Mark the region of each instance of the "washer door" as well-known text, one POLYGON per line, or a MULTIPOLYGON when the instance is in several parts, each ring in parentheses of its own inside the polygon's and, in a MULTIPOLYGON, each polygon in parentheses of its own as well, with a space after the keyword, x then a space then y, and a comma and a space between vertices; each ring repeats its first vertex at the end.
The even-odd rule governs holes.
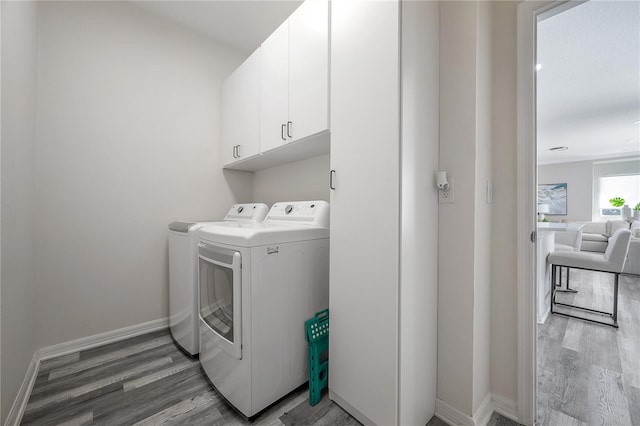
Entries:
POLYGON ((237 359, 242 359, 241 316, 241 252, 208 245, 200 243, 199 248, 199 273, 200 295, 200 317, 203 322, 214 335, 219 346, 226 352, 237 359))

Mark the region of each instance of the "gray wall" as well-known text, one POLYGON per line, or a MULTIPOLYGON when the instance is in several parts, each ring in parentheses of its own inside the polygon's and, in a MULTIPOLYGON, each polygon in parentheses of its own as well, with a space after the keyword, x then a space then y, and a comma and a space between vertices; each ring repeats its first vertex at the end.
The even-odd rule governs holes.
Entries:
POLYGON ((1 200, 1 346, 1 387, 1 424, 5 421, 37 346, 35 339, 34 278, 34 156, 36 140, 37 26, 37 7, 35 2, 1 2, 2 33, 1 106, 1 200))
POLYGON ((125 2, 41 2, 40 7, 40 31, 38 133, 35 160, 36 215, 37 343, 42 347, 158 319, 168 317, 167 224, 174 220, 220 218, 235 200, 245 201, 250 195, 250 176, 222 172, 219 143, 220 82, 241 63, 241 56, 207 39, 125 2))
POLYGON ((550 220, 557 221, 592 221, 593 185, 593 161, 574 162, 542 165, 538 166, 538 184, 567 183, 567 215, 546 215, 550 220))
POLYGON ((265 202, 270 207, 276 202, 280 201, 329 200, 329 172, 330 168, 329 161, 329 155, 324 155, 256 172, 253 177, 253 202, 265 202))
POLYGON ((491 134, 492 126, 490 109, 492 96, 491 77, 491 4, 483 2, 442 2, 440 18, 440 142, 439 169, 447 171, 454 181, 455 203, 439 205, 438 358, 438 399, 470 416, 474 415, 490 391, 490 288, 491 260, 489 251, 492 225, 492 206, 486 202, 485 194, 487 182, 492 180, 491 134))
POLYGON ((516 20, 518 2, 506 1, 493 2, 492 53, 492 80, 493 84, 492 111, 493 132, 492 137, 492 165, 494 181, 494 197, 492 221, 491 250, 491 388, 492 394, 505 398, 511 401, 517 401, 517 209, 517 143, 517 98, 516 49, 517 33, 516 20))

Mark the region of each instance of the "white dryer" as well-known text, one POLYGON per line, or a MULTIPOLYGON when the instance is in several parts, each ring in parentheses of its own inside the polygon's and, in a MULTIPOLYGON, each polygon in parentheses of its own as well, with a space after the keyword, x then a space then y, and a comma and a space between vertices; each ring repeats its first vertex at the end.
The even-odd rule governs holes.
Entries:
POLYGON ((238 410, 248 417, 252 417, 307 381, 307 350, 304 322, 318 311, 328 307, 329 285, 329 204, 323 201, 279 202, 274 204, 263 223, 247 224, 221 224, 205 226, 199 230, 200 328, 201 349, 200 361, 206 374, 215 388, 238 410))
POLYGON ((169 319, 170 329, 174 339, 185 351, 194 356, 199 353, 198 304, 199 295, 197 273, 198 264, 197 243, 197 230, 206 224, 221 223, 243 223, 262 222, 269 210, 267 204, 256 203, 252 204, 235 204, 221 221, 213 222, 194 222, 176 221, 169 224, 168 240, 169 244, 169 319))

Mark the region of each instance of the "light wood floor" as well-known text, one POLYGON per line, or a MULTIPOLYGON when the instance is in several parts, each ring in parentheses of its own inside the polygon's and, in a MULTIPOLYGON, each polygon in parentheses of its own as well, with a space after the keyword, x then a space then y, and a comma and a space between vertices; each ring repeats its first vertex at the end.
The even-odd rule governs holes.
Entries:
MULTIPOLYGON (((621 275, 619 285, 619 329, 551 314, 544 324, 538 326, 538 418, 541 425, 640 425, 640 277, 633 275, 621 275)), ((571 286, 580 291, 574 295, 565 293, 558 297, 577 304, 601 310, 610 310, 612 301, 613 275, 588 271, 571 270, 571 286)))
MULTIPOLYGON (((167 330, 137 337, 120 342, 43 362, 40 369, 22 421, 22 425, 154 425, 163 424, 186 425, 241 425, 250 424, 229 407, 210 386, 202 371, 198 360, 188 357, 177 348, 167 330)), ((309 398, 305 388, 300 388, 258 418, 254 425, 282 425, 278 418, 309 398)))
MULTIPOLYGON (((43 362, 40 369, 22 421, 22 425, 134 425, 226 425, 285 426, 302 425, 357 426, 358 422, 325 395, 320 404, 309 408, 307 388, 303 386, 269 409, 251 423, 237 414, 221 399, 205 378, 198 361, 183 354, 175 345, 168 331, 160 331, 43 362)), ((512 426, 517 424, 494 413, 489 424, 493 426, 512 426)), ((442 421, 434 417, 428 426, 444 425, 442 421)))

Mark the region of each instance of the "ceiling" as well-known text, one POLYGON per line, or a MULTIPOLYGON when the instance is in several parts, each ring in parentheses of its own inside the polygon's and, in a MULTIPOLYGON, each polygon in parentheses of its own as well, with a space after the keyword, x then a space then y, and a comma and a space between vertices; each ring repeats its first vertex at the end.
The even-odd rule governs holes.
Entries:
POLYGON ((640 153, 640 124, 635 122, 640 120, 640 1, 596 1, 592 0, 539 22, 538 27, 538 64, 542 66, 537 72, 538 162, 542 164, 636 155, 640 153), (552 152, 548 149, 557 146, 567 146, 568 150, 552 152))
POLYGON ((302 2, 294 0, 273 1, 269 0, 228 0, 224 1, 212 0, 198 1, 135 1, 134 4, 152 13, 177 23, 216 40, 239 51, 247 56, 255 50, 302 2))

